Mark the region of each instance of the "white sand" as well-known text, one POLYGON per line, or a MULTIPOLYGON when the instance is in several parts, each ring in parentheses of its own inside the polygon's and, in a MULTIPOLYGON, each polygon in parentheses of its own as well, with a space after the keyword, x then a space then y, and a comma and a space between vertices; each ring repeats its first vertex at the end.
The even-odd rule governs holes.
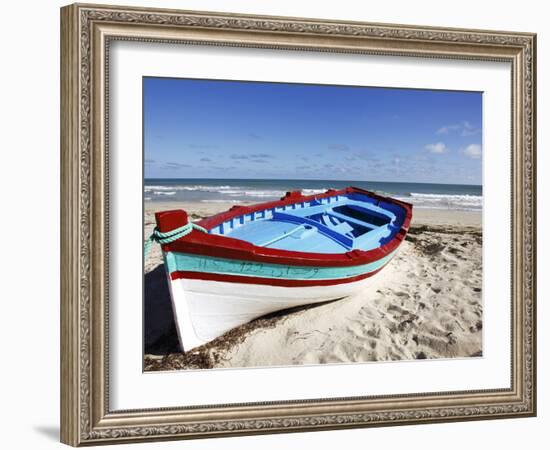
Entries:
MULTIPOLYGON (((173 350, 174 337, 166 316, 163 321, 168 324, 149 334, 150 340, 157 339, 149 353, 158 355, 173 353, 165 357, 146 356, 146 367, 150 370, 211 367, 242 367, 301 364, 334 363, 432 358, 444 358, 480 356, 482 352, 482 312, 481 217, 480 213, 434 210, 415 210, 413 222, 408 237, 391 263, 372 279, 368 287, 360 294, 353 297, 256 321, 232 331, 228 335, 185 355, 173 350), (163 348, 162 340, 169 343, 163 348)), ((172 204, 147 203, 146 208, 146 236, 153 227, 152 211, 181 208, 200 216, 207 216, 227 209, 230 205, 218 203, 172 204)), ((160 249, 156 245, 146 265, 146 272, 162 274, 158 266, 161 262, 160 249)), ((150 297, 165 296, 168 290, 159 286, 158 290, 150 290, 150 297)), ((166 304, 156 298, 155 303, 166 304)))

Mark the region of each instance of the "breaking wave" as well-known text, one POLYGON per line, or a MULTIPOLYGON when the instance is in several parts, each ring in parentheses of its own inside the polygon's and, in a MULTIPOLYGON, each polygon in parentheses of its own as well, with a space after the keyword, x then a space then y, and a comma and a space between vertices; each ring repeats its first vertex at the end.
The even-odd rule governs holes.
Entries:
MULTIPOLYGON (((147 185, 143 188, 145 193, 154 197, 179 195, 177 197, 185 196, 185 192, 199 194, 213 194, 222 195, 220 201, 233 199, 237 198, 242 199, 278 199, 286 194, 287 190, 283 189, 270 189, 261 188, 255 189, 250 186, 232 186, 226 185, 212 186, 196 184, 198 185, 147 185)), ((321 189, 302 189, 303 195, 313 195, 325 192, 329 188, 321 189)), ((206 198, 203 200, 215 200, 206 198)))
MULTIPOLYGON (((164 184, 157 183, 149 185, 145 185, 144 190, 146 201, 189 201, 238 203, 243 201, 248 202, 260 202, 276 200, 284 196, 287 191, 292 190, 289 183, 271 184, 262 183, 257 185, 249 184, 245 181, 231 185, 222 183, 209 185, 204 183, 190 184, 164 184)), ((424 209, 441 209, 450 210, 481 211, 483 206, 483 195, 474 195, 470 193, 460 194, 426 193, 401 190, 398 194, 384 187, 380 189, 370 189, 381 195, 396 198, 413 204, 415 208, 424 209)), ((302 189, 303 195, 314 195, 323 193, 331 187, 328 182, 323 188, 311 187, 302 189)))
POLYGON ((400 196, 399 199, 412 203, 416 208, 431 209, 446 209, 472 211, 480 211, 483 206, 483 197, 481 196, 465 194, 440 194, 418 193, 413 192, 406 196, 400 196))
POLYGON ((145 192, 163 191, 189 191, 212 192, 222 192, 233 189, 235 188, 231 186, 217 186, 195 185, 172 185, 168 186, 158 185, 147 185, 143 188, 145 192))

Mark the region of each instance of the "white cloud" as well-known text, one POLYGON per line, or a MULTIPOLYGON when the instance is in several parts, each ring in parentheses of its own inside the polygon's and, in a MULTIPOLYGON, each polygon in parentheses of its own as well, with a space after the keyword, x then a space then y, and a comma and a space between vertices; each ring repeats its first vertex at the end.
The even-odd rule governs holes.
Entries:
POLYGON ((481 157, 482 151, 481 145, 477 144, 470 144, 465 148, 463 149, 463 153, 467 156, 473 159, 478 159, 481 157))
POLYGON ((464 136, 469 136, 477 134, 481 132, 481 129, 475 127, 467 121, 462 122, 463 127, 461 132, 461 136, 466 137, 464 136))
POLYGON ((452 124, 454 125, 450 125, 444 126, 440 128, 436 131, 436 134, 448 134, 450 130, 451 131, 455 131, 461 128, 459 124, 452 124))
POLYGON ((462 122, 454 124, 444 126, 440 128, 436 131, 436 134, 449 134, 449 132, 459 132, 460 136, 465 137, 477 134, 481 132, 481 129, 474 126, 468 121, 462 121, 462 122))
POLYGON ((448 151, 448 149, 444 143, 442 142, 436 142, 438 143, 429 144, 425 146, 426 149, 432 153, 437 154, 442 154, 448 151))

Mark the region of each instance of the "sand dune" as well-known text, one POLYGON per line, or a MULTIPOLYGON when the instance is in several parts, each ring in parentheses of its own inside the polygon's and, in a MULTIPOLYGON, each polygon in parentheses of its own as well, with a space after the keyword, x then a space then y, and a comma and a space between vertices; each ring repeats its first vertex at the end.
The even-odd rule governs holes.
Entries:
MULTIPOLYGON (((302 364, 339 363, 436 358, 473 357, 482 355, 482 240, 480 214, 454 211, 416 210, 410 232, 396 256, 387 267, 373 278, 364 292, 353 297, 264 317, 230 331, 216 340, 185 354, 179 349, 159 246, 154 246, 145 268, 145 370, 191 369, 225 367, 280 366, 302 364)), ((181 207, 194 213, 194 217, 210 215, 227 208, 224 204, 188 204, 182 205, 150 203, 146 205, 145 231, 148 236, 154 225, 153 211, 181 207)))

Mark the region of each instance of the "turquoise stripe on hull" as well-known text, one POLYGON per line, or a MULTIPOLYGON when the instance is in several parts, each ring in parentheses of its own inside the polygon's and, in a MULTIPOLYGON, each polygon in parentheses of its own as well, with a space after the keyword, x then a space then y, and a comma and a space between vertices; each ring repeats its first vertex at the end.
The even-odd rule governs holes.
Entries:
POLYGON ((165 262, 169 272, 182 271, 201 272, 218 274, 248 276, 277 279, 302 280, 322 280, 343 279, 361 275, 376 271, 389 262, 396 252, 395 251, 372 263, 357 266, 343 267, 323 267, 291 266, 245 261, 241 261, 197 255, 170 252, 165 254, 165 262))

